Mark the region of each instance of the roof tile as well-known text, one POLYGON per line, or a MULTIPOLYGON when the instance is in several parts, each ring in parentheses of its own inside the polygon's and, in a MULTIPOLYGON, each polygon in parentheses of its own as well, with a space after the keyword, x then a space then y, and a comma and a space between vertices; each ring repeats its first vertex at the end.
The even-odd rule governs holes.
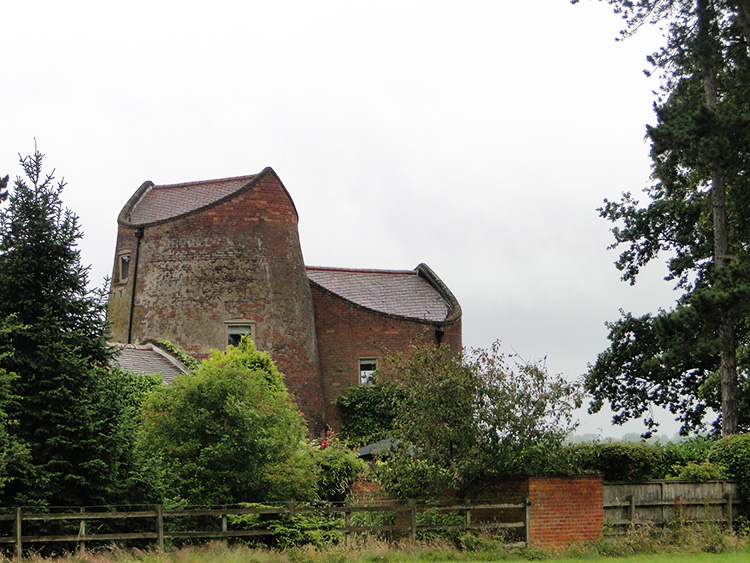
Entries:
POLYGON ((146 192, 143 196, 133 207, 128 220, 135 224, 144 224, 169 219, 199 209, 217 201, 245 187, 256 175, 180 184, 154 186, 146 192))
POLYGON ((386 314, 433 322, 444 322, 449 314, 449 305, 437 290, 418 274, 417 270, 364 270, 312 267, 307 266, 308 278, 329 291, 361 306, 386 314))
POLYGON ((188 371, 178 360, 169 358, 167 353, 157 349, 152 345, 139 345, 114 343, 110 345, 120 349, 114 361, 123 369, 140 374, 160 374, 164 382, 169 384, 173 378, 188 371))

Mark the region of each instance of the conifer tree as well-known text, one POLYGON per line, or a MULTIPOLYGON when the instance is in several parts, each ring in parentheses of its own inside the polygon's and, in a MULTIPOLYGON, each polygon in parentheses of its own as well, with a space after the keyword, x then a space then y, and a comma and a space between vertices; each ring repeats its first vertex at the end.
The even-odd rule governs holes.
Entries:
MULTIPOLYGON (((607 0, 627 22, 626 36, 647 22, 662 24, 667 42, 650 60, 662 77, 662 91, 655 105, 657 124, 646 129, 651 142, 654 184, 645 190, 649 201, 644 207, 628 193, 618 202, 606 201, 600 215, 614 222, 615 245, 626 245, 617 262, 625 280, 633 283, 643 266, 658 256, 667 254, 668 276, 684 292, 674 308, 638 318, 626 313, 619 321, 610 324, 610 347, 600 355, 587 376, 587 388, 594 396, 592 410, 597 411, 608 400, 616 414, 616 423, 645 415, 652 403, 667 407, 684 423, 683 430, 700 428, 709 406, 721 413, 721 430, 725 436, 747 428, 750 413, 742 412, 738 388, 747 387, 747 366, 742 364, 750 338, 750 181, 750 56, 750 6, 746 0, 607 0)), ((647 416, 646 425, 652 430, 657 424, 647 416)))
POLYGON ((43 155, 36 150, 33 155, 20 159, 24 177, 17 178, 0 213, 0 320, 11 320, 0 334, 0 372, 9 374, 5 382, 8 394, 15 399, 5 406, 14 436, 26 454, 5 467, 6 487, 0 494, 2 505, 78 505, 112 501, 128 475, 121 449, 123 411, 113 408, 121 402, 113 394, 118 387, 109 380, 108 363, 111 356, 106 344, 103 301, 87 289, 87 268, 81 265, 77 242, 82 237, 76 215, 64 208, 60 198, 65 182, 55 182, 54 174, 42 175, 43 155))

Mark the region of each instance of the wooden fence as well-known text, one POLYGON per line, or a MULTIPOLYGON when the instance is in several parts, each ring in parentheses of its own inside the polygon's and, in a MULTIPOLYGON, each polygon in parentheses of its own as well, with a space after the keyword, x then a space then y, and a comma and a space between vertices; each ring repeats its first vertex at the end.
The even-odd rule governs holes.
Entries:
POLYGON ((413 501, 397 502, 393 501, 363 505, 314 506, 290 502, 277 506, 244 506, 197 509, 165 510, 161 504, 146 510, 115 511, 87 508, 64 512, 35 512, 30 509, 15 508, 11 513, 0 514, 0 521, 10 524, 11 534, 0 538, 0 544, 11 544, 16 557, 20 557, 28 544, 46 544, 54 542, 67 542, 85 550, 87 542, 114 543, 131 540, 152 541, 158 551, 164 551, 165 539, 206 539, 255 538, 275 535, 274 530, 260 523, 250 527, 240 524, 230 526, 235 516, 273 516, 290 519, 300 514, 335 515, 327 529, 339 531, 346 539, 352 534, 389 534, 393 537, 404 537, 414 541, 420 532, 457 530, 466 532, 484 530, 515 530, 516 534, 527 538, 514 545, 525 545, 528 541, 528 511, 526 502, 511 503, 458 504, 434 506, 413 501), (68 527, 68 533, 24 535, 25 528, 33 522, 47 524, 60 523, 68 527), (185 530, 184 525, 173 525, 178 518, 200 519, 205 524, 210 521, 215 529, 185 530), (462 521, 419 523, 420 516, 428 513, 459 516, 462 521), (141 531, 100 532, 105 523, 126 522, 140 522, 130 526, 141 531), (354 521, 357 514, 379 514, 386 516, 383 523, 369 524, 366 518, 359 518, 361 523, 354 521), (525 516, 518 521, 518 514, 525 516))
POLYGON ((641 525, 663 526, 668 523, 680 521, 698 524, 717 523, 731 527, 738 510, 743 504, 739 491, 739 483, 732 481, 712 481, 701 483, 667 480, 655 480, 635 483, 604 483, 604 523, 609 533, 620 533, 626 529, 641 525))

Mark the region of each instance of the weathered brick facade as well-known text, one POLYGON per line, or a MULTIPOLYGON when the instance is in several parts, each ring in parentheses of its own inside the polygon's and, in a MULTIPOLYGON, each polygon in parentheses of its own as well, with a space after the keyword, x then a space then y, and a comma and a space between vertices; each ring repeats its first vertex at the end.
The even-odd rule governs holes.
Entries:
MULTIPOLYGON (((297 226, 298 218, 294 203, 276 173, 269 167, 258 175, 167 186, 145 182, 123 209, 118 219, 119 228, 108 313, 114 341, 139 344, 150 339, 166 338, 200 359, 212 349, 224 350, 234 331, 251 332, 258 348, 270 352, 310 424, 312 433, 321 433, 329 417, 335 425, 337 419, 330 403, 349 385, 359 384, 358 357, 380 358, 385 350, 398 350, 418 341, 435 342, 436 329, 445 333, 442 338, 461 349, 460 308, 448 290, 425 265, 424 272, 412 271, 408 281, 419 275, 425 277, 434 295, 426 294, 423 286, 415 286, 422 294, 440 301, 448 314, 429 321, 410 319, 408 315, 388 315, 370 307, 353 304, 313 283, 312 291, 302 256, 297 226)), ((408 293, 398 292, 398 299, 408 301, 408 293)))

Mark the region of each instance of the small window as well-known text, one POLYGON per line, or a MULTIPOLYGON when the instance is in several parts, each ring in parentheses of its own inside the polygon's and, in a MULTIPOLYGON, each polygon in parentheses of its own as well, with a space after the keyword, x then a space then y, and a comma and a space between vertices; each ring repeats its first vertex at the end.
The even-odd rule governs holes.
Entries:
POLYGON ((241 323, 227 323, 227 345, 232 346, 237 346, 240 342, 242 336, 247 335, 252 339, 255 340, 255 327, 254 323, 247 322, 241 323))
POLYGON ((375 380, 374 376, 376 369, 376 358, 360 358, 359 363, 360 385, 365 386, 371 386, 375 384, 375 380))
POLYGON ((130 264, 130 254, 124 254, 119 256, 119 276, 118 281, 121 283, 126 283, 129 276, 130 264))

